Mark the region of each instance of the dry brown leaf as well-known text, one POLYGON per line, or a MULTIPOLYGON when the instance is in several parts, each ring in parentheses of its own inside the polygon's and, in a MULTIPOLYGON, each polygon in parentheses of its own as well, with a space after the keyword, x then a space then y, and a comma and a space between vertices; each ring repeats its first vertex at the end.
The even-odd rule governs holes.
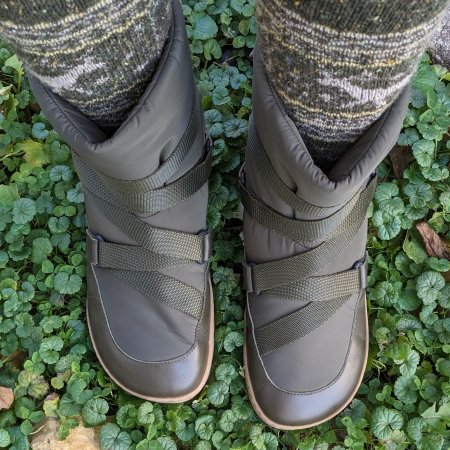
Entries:
POLYGON ((426 222, 419 222, 416 226, 423 240, 427 254, 431 257, 450 259, 450 251, 445 240, 438 235, 426 222))
POLYGON ((39 429, 33 436, 31 442, 31 450, 100 450, 97 428, 84 428, 83 426, 79 426, 71 430, 67 438, 62 441, 58 439, 58 432, 60 424, 60 421, 53 419, 46 419, 39 429))
POLYGON ((14 400, 14 394, 12 390, 12 389, 6 387, 0 386, 0 410, 5 409, 9 409, 12 404, 14 400))
POLYGON ((17 350, 8 356, 8 362, 12 364, 15 368, 18 368, 22 366, 23 362, 27 356, 27 353, 23 352, 24 351, 17 350))
POLYGON ((390 154, 390 158, 395 177, 402 180, 404 171, 414 159, 412 152, 410 147, 402 146, 396 146, 391 150, 390 154))

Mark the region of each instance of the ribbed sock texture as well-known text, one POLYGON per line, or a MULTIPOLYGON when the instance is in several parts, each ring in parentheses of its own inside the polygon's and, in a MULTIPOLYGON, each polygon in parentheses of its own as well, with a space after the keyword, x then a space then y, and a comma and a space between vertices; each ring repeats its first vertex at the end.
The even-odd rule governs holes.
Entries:
POLYGON ((169 33, 172 21, 171 2, 167 0, 9 0, 0 2, 0 33, 33 74, 44 84, 77 108, 95 123, 110 134, 121 124, 138 101, 151 79, 159 60, 169 33))
POLYGON ((291 118, 297 127, 315 163, 326 173, 345 152, 393 102, 409 81, 432 34, 438 29, 441 14, 449 0, 346 0, 338 1, 318 0, 258 0, 256 13, 259 26, 259 42, 268 76, 291 118))

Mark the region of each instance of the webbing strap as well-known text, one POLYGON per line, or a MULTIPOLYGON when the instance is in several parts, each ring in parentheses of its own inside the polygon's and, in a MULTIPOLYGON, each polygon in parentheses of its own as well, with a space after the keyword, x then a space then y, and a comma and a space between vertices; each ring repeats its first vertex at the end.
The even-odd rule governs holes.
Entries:
POLYGON ((199 319, 200 317, 203 305, 203 293, 196 289, 180 281, 159 272, 140 272, 112 269, 112 272, 129 285, 138 291, 154 300, 176 309, 199 319))
POLYGON ((166 255, 174 258, 187 259, 198 261, 205 261, 209 259, 211 250, 210 239, 209 233, 199 234, 191 234, 155 227, 146 223, 135 216, 114 204, 105 201, 85 188, 85 192, 99 211, 108 218, 122 231, 141 246, 152 252, 166 255))
POLYGON ((158 188, 160 187, 170 179, 182 165, 191 148, 195 141, 196 136, 199 130, 203 125, 201 114, 201 110, 200 98, 196 89, 195 99, 189 123, 179 143, 169 156, 153 173, 146 177, 135 180, 123 180, 115 178, 99 172, 97 172, 102 181, 110 190, 137 194, 158 188))
POLYGON ((265 291, 265 294, 287 299, 307 301, 324 302, 331 300, 337 297, 349 296, 365 288, 367 283, 366 271, 367 269, 366 264, 361 264, 359 267, 335 274, 311 277, 298 282, 265 291))
POLYGON ((169 257, 163 254, 154 253, 140 246, 119 244, 107 242, 97 239, 87 230, 87 245, 90 245, 91 263, 95 264, 101 267, 115 269, 135 271, 153 271, 160 270, 184 264, 188 264, 192 260, 182 260, 169 257))
POLYGON ((288 258, 255 265, 246 265, 245 268, 247 274, 248 286, 252 291, 259 292, 275 288, 302 280, 312 276, 337 259, 338 257, 354 237, 360 228, 366 215, 368 207, 374 192, 376 185, 375 177, 361 193, 351 212, 341 223, 332 234, 330 238, 311 250, 288 258))
POLYGON ((90 247, 91 263, 109 270, 125 282, 146 296, 173 308, 177 309, 199 319, 203 302, 203 293, 173 278, 156 271, 163 269, 186 264, 193 261, 204 262, 210 258, 210 237, 208 233, 204 235, 194 235, 153 227, 129 213, 113 205, 106 202, 86 189, 85 192, 91 200, 112 222, 140 245, 136 246, 129 246, 106 242, 99 239, 87 231, 87 243, 90 247))
POLYGON ((316 275, 331 263, 335 262, 360 230, 376 187, 376 177, 365 187, 358 190, 344 206, 326 208, 313 205, 300 198, 284 184, 275 171, 255 129, 251 127, 247 152, 247 161, 254 165, 261 176, 275 194, 293 209, 312 215, 318 219, 310 221, 292 219, 279 213, 259 199, 241 177, 241 198, 246 212, 257 222, 271 230, 300 243, 322 243, 307 251, 284 259, 258 264, 244 264, 244 277, 247 291, 266 294, 274 297, 303 302, 306 306, 254 330, 259 353, 264 356, 305 336, 326 322, 354 295, 365 289, 367 267, 359 261, 355 268, 339 273, 321 276, 316 275))
MULTIPOLYGON (((122 207, 135 214, 142 215, 152 215, 183 201, 195 193, 207 182, 212 165, 212 158, 211 153, 209 150, 202 161, 196 165, 180 178, 165 186, 145 192, 138 193, 132 192, 110 191, 106 198, 114 197, 114 200, 120 202, 122 207)), ((102 196, 106 188, 98 174, 86 163, 74 153, 74 162, 83 185, 92 192, 102 196)))
POLYGON ((302 211, 306 214, 310 214, 320 218, 329 216, 340 207, 321 207, 311 204, 297 196, 289 187, 285 185, 273 168, 272 164, 254 127, 250 127, 247 147, 246 158, 251 159, 251 163, 255 165, 256 168, 264 180, 274 193, 294 210, 302 211))
POLYGON ((257 198, 249 187, 245 186, 244 182, 241 179, 240 184, 241 200, 246 212, 257 222, 274 231, 299 243, 308 243, 320 240, 324 240, 331 232, 337 228, 352 210, 357 200, 361 190, 355 195, 340 209, 331 215, 325 218, 317 220, 299 220, 287 217, 279 213, 269 206, 257 198))
POLYGON ((326 302, 310 302, 307 306, 270 323, 255 330, 255 337, 257 341, 260 354, 264 356, 288 344, 305 336, 321 325, 331 317, 338 309, 342 307, 349 298, 349 296, 336 297, 326 302))

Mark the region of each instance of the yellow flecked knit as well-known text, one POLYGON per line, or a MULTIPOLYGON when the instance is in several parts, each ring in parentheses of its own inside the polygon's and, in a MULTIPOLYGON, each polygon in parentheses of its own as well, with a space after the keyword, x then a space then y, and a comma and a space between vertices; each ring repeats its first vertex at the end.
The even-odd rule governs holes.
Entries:
POLYGON ((171 27, 171 2, 164 0, 55 0, 7 0, 0 3, 0 33, 23 61, 31 72, 45 85, 76 107, 95 123, 111 134, 123 121, 138 101, 149 82, 160 58, 171 27))
POLYGON ((259 26, 259 43, 268 75, 276 91, 299 130, 316 164, 326 172, 393 102, 408 83, 432 34, 438 27, 441 14, 449 0, 342 0, 338 1, 318 0, 257 0, 256 14, 259 26))

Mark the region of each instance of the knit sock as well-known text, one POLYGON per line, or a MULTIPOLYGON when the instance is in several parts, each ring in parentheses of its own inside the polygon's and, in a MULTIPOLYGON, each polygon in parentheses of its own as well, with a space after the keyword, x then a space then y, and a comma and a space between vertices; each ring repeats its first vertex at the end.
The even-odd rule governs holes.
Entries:
POLYGON ((110 134, 121 124, 136 104, 149 83, 162 53, 172 23, 171 2, 167 0, 8 0, 0 2, 0 34, 34 75, 45 85, 77 108, 96 124, 110 134))
POLYGON ((339 1, 319 0, 257 0, 256 14, 259 26, 259 42, 266 70, 275 90, 285 105, 287 112, 296 125, 315 163, 326 173, 345 152, 393 102, 410 79, 431 36, 438 26, 441 14, 449 0, 343 0, 339 1))

